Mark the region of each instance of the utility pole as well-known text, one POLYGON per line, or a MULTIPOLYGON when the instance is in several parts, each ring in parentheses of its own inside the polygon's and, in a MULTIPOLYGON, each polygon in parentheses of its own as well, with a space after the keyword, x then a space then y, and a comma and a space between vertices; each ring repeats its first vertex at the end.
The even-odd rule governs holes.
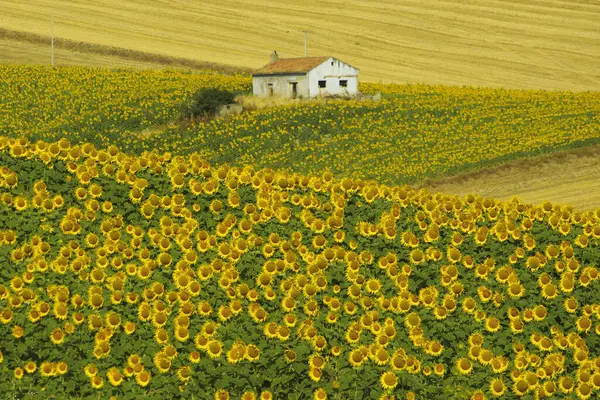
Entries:
POLYGON ((306 58, 307 54, 307 35, 308 31, 306 30, 302 31, 304 32, 304 55, 306 58))
POLYGON ((51 64, 53 68, 54 66, 54 17, 52 14, 51 21, 51 64))

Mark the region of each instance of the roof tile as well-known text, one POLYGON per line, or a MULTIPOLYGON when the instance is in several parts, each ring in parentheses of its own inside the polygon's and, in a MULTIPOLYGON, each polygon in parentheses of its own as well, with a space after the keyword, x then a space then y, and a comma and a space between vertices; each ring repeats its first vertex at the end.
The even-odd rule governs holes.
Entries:
POLYGON ((274 62, 272 62, 255 71, 254 75, 267 74, 290 73, 304 73, 308 72, 328 59, 332 57, 328 56, 323 56, 321 57, 313 57, 291 58, 282 58, 274 62))

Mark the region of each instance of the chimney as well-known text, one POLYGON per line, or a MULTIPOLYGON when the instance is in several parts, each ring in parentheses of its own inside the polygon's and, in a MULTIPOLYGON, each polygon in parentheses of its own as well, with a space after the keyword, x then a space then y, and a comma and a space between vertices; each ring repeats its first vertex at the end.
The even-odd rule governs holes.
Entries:
POLYGON ((272 63, 278 60, 279 58, 278 54, 277 54, 276 50, 274 50, 270 57, 270 62, 272 63))

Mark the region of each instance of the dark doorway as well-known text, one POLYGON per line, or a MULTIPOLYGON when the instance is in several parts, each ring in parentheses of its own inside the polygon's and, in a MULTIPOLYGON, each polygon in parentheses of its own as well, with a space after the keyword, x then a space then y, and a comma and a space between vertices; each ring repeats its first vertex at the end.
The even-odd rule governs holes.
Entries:
POLYGON ((268 85, 268 96, 271 97, 273 96, 273 85, 274 84, 270 83, 268 85))
POLYGON ((291 93, 291 97, 294 98, 298 97, 297 96, 297 82, 290 82, 291 93))

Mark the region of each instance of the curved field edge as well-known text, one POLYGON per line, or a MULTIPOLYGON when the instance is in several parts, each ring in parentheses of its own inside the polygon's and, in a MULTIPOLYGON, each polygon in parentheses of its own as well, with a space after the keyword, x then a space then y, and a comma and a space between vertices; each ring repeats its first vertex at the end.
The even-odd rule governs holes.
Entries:
POLYGON ((0 331, 6 339, 0 345, 4 391, 21 396, 26 389, 66 396, 144 396, 150 399, 198 397, 207 400, 225 392, 237 398, 245 391, 275 398, 306 399, 320 391, 332 398, 382 399, 386 396, 432 398, 440 394, 457 399, 496 394, 566 394, 574 388, 585 396, 599 390, 589 382, 600 377, 600 309, 599 272, 600 210, 582 213, 548 203, 536 206, 469 196, 462 198, 335 177, 328 173, 312 178, 273 171, 210 165, 196 155, 170 157, 166 154, 126 155, 117 148, 95 149, 93 145, 71 146, 67 140, 34 144, 0 136, 2 257, 0 331))
POLYGON ((568 204, 579 210, 587 210, 597 208, 600 203, 599 179, 600 165, 600 145, 584 141, 579 147, 554 149, 550 149, 547 153, 539 155, 526 155, 522 158, 500 162, 496 165, 484 166, 453 175, 423 180, 413 183, 415 188, 426 188, 432 192, 442 192, 448 194, 462 195, 473 193, 506 201, 515 196, 528 203, 537 204, 547 200, 561 204, 568 204))
MULTIPOLYGON (((179 57, 166 56, 162 54, 133 50, 120 47, 96 44, 60 38, 54 38, 54 59, 55 65, 82 65, 94 67, 121 68, 177 68, 216 72, 230 74, 250 74, 253 70, 249 68, 230 66, 179 57)), ((52 40, 51 36, 46 36, 28 32, 17 31, 0 28, 0 46, 4 47, 3 52, 3 63, 48 64, 52 63, 48 47, 52 40)))

